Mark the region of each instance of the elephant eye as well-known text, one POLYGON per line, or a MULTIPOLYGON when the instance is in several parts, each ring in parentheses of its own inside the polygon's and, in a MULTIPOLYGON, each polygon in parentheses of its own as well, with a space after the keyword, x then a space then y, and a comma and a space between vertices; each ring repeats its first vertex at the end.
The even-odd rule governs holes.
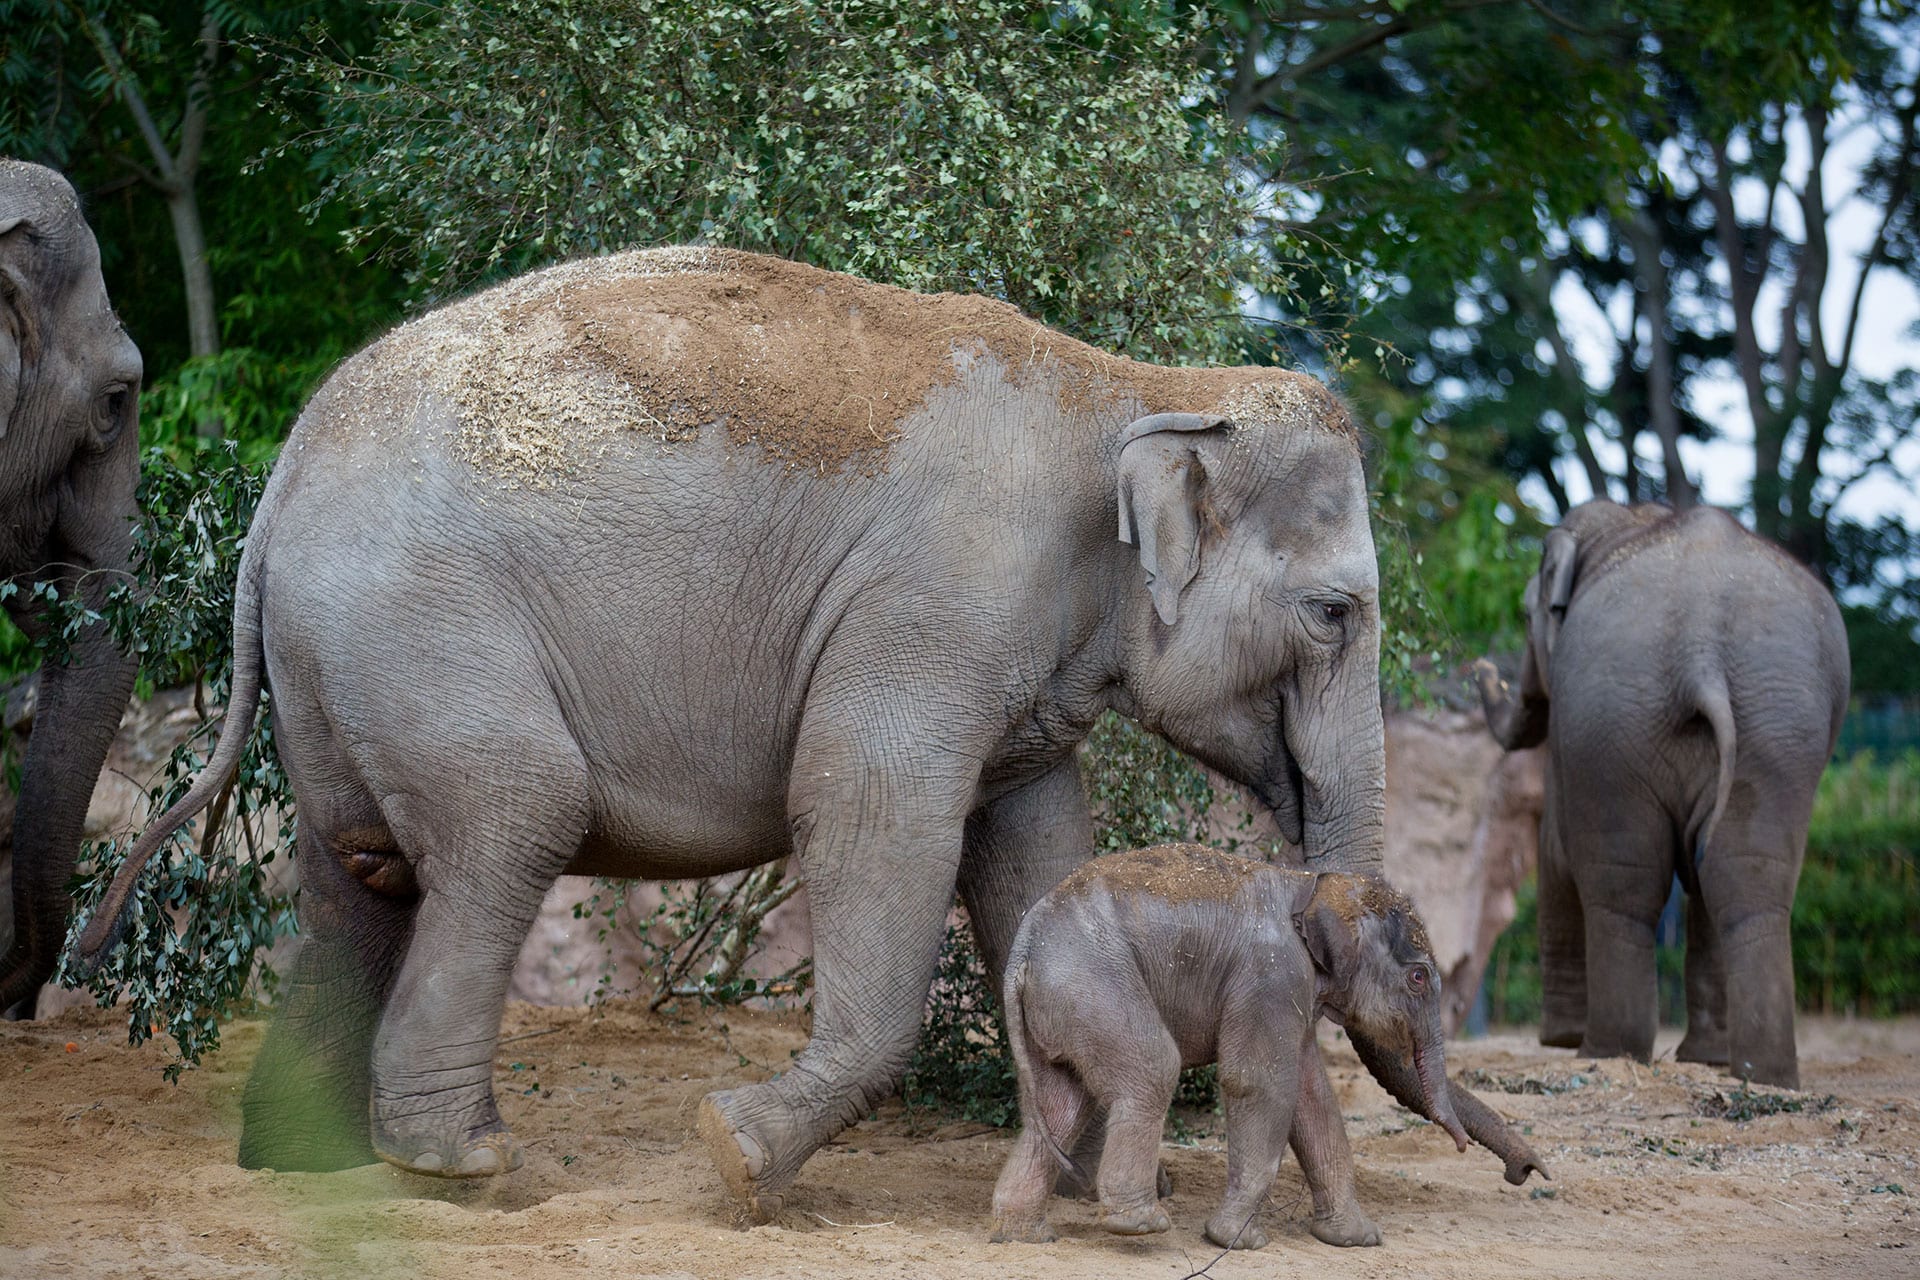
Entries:
POLYGON ((1409 968, 1407 975, 1408 987, 1416 994, 1423 993, 1427 987, 1427 974, 1424 966, 1416 965, 1409 968))
POLYGON ((118 438, 128 421, 132 390, 125 384, 115 384, 103 390, 96 402, 92 444, 95 449, 105 449, 118 438))
POLYGON ((1338 623, 1345 619, 1349 611, 1349 607, 1345 602, 1335 601, 1325 602, 1320 606, 1324 616, 1330 621, 1338 623))

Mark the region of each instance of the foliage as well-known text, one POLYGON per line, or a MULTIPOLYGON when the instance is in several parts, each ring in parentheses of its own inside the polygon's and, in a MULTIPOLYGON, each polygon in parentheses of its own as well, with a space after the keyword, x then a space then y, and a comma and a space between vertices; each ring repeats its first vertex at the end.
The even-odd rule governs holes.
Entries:
POLYGON ((1920 1011, 1920 875, 1914 853, 1920 849, 1920 750, 1881 762, 1868 751, 1829 766, 1816 799, 1807 852, 1794 907, 1795 976, 1801 1007, 1869 1016, 1920 1011))
POLYGON ((1017 1082, 1006 1039, 1004 1019, 997 994, 990 989, 986 967, 967 924, 948 925, 919 1040, 901 1085, 901 1097, 909 1107, 936 1111, 995 1126, 1007 1126, 1018 1119, 1017 1082))
POLYGON ((333 172, 321 204, 344 202, 364 212, 348 241, 407 268, 419 285, 442 294, 480 278, 571 255, 676 241, 757 249, 907 287, 991 293, 1086 340, 1132 355, 1240 361, 1261 327, 1239 313, 1242 286, 1294 301, 1299 250, 1288 237, 1251 238, 1261 194, 1241 179, 1248 139, 1212 108, 1196 57, 1205 21, 1169 22, 1157 9, 1005 0, 784 0, 750 7, 733 0, 453 0, 437 7, 395 6, 371 56, 307 58, 288 77, 292 100, 322 102, 328 126, 307 141, 330 152, 333 172))
MULTIPOLYGON (((126 1000, 130 1040, 137 1044, 162 1028, 175 1039, 179 1057, 167 1070, 170 1079, 220 1044, 220 1023, 257 988, 270 994, 276 977, 256 956, 276 937, 292 932, 291 903, 269 885, 266 869, 279 852, 293 849, 291 794, 273 751, 270 720, 262 708, 235 778, 216 800, 197 841, 183 830, 159 854, 133 897, 127 941, 87 985, 103 1004, 126 1000)), ((141 691, 191 682, 212 702, 224 706, 231 680, 231 620, 238 559, 265 474, 229 459, 185 470, 155 450, 144 458, 140 496, 144 518, 136 533, 132 581, 113 586, 99 615, 89 614, 78 600, 53 600, 70 628, 101 615, 124 647, 139 656, 141 691)), ((205 760, 222 722, 203 722, 175 749, 149 798, 155 814, 181 797, 205 760)), ((77 930, 124 860, 130 841, 94 843, 83 855, 93 869, 76 877, 77 930)))
MULTIPOLYGON (((1834 507, 1863 475, 1898 473, 1911 451, 1920 373, 1863 370, 1856 360, 1876 322, 1864 285, 1913 270, 1920 201, 1914 48, 1920 15, 1907 0, 1796 1, 1662 0, 1581 5, 1490 0, 1382 5, 1371 0, 1318 0, 1310 4, 1237 4, 1215 57, 1224 95, 1257 133, 1286 139, 1273 180, 1312 197, 1286 205, 1296 232, 1323 238, 1360 266, 1362 317, 1357 344, 1374 343, 1380 367, 1354 370, 1354 395, 1370 419, 1410 415, 1417 432, 1447 452, 1441 469, 1495 467, 1561 512, 1589 491, 1634 500, 1691 495, 1679 441, 1749 430, 1752 523, 1824 573, 1835 568, 1850 527, 1834 507)), ((1454 517, 1439 509, 1409 526, 1416 551, 1432 562, 1426 536, 1454 517)))
MULTIPOLYGON (((1920 1011, 1920 878, 1913 855, 1920 846, 1920 750, 1881 763, 1868 751, 1830 765, 1820 783, 1791 921, 1798 1004, 1804 1010, 1878 1016, 1920 1011)), ((1490 1023, 1535 1023, 1541 1015, 1536 886, 1531 877, 1519 892, 1517 915, 1490 954, 1484 983, 1490 1023)), ((1683 948, 1677 943, 1656 948, 1663 1023, 1684 1023, 1683 948)))
POLYGON ((371 37, 363 6, 338 0, 277 4, 223 0, 0 0, 0 152, 61 169, 78 188, 100 247, 109 294, 144 355, 143 444, 165 444, 177 463, 208 444, 191 438, 202 421, 220 421, 248 463, 269 460, 305 396, 325 371, 395 313, 399 291, 391 273, 338 252, 345 214, 301 217, 322 183, 314 157, 261 154, 317 120, 259 110, 260 85, 269 60, 255 45, 282 41, 304 22, 324 22, 334 46, 357 47, 371 37), (165 147, 179 150, 206 21, 220 33, 216 60, 199 96, 204 122, 193 192, 203 230, 220 342, 218 355, 191 358, 180 244, 167 205, 172 184, 154 170, 151 149, 117 90, 89 27, 96 23, 140 90, 165 147))

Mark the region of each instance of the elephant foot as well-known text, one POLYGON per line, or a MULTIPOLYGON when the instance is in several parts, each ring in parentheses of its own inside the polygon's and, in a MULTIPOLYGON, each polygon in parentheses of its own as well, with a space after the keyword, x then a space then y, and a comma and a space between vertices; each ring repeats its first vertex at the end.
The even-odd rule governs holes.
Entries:
POLYGON ((1676 1061, 1702 1064, 1724 1068, 1730 1062, 1727 1035, 1723 1029, 1698 1033, 1690 1028, 1675 1051, 1676 1061))
POLYGON ((324 1133, 305 1130, 295 1132, 250 1120, 244 1124, 236 1158, 239 1167, 252 1170, 266 1169, 281 1172, 330 1172, 379 1163, 381 1158, 366 1139, 363 1126, 352 1136, 329 1128, 324 1133))
POLYGON ((1205 1239, 1222 1248, 1236 1250, 1256 1250, 1264 1247, 1269 1241, 1269 1235, 1251 1220, 1252 1211, 1229 1214, 1223 1211, 1208 1222, 1204 1230, 1205 1239))
POLYGON ((1576 1024, 1560 1024, 1543 1022, 1539 1035, 1539 1042, 1544 1046, 1578 1050, 1581 1046, 1585 1036, 1584 1027, 1576 1024))
POLYGON ((780 1212, 784 1203, 783 1189, 792 1176, 780 1177, 775 1170, 774 1154, 753 1123, 739 1113, 752 1110, 741 1089, 711 1093, 702 1100, 697 1119, 697 1132, 727 1189, 757 1223, 771 1222, 780 1212))
POLYGON ((523 1154, 519 1144, 507 1130, 497 1124, 471 1133, 462 1142, 435 1141, 423 1135, 375 1135, 373 1149, 382 1160, 403 1170, 430 1177, 457 1179, 489 1177, 519 1169, 523 1163, 523 1154))
POLYGON ((1750 1061, 1744 1061, 1735 1066, 1730 1064, 1725 1068, 1729 1074, 1753 1084, 1761 1084, 1789 1090, 1798 1091, 1801 1087, 1796 1059, 1785 1062, 1771 1061, 1757 1063, 1750 1061))
POLYGON ((1103 1205, 1098 1216, 1099 1225, 1108 1232, 1119 1235, 1134 1236, 1162 1233, 1170 1229, 1170 1217, 1156 1200, 1145 1205, 1118 1209, 1103 1205))
POLYGON ((1010 1217, 999 1217, 994 1220, 988 1242, 995 1244, 1014 1243, 1041 1244, 1054 1242, 1059 1238, 1043 1215, 1036 1219, 1017 1219, 1010 1217))
POLYGON ((1383 1244, 1381 1229, 1354 1203, 1350 1203, 1342 1209, 1328 1214, 1316 1214, 1309 1220, 1309 1232, 1322 1243, 1338 1247, 1375 1247, 1383 1244))

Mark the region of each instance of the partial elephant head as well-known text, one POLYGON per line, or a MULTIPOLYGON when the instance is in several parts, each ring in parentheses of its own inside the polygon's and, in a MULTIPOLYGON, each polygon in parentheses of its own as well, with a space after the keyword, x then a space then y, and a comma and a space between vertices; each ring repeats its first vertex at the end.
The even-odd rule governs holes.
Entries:
POLYGON ((1671 509, 1658 504, 1622 505, 1598 498, 1568 512, 1560 526, 1548 532, 1543 541, 1541 566, 1524 591, 1523 605, 1527 618, 1527 643, 1522 652, 1516 691, 1500 679, 1496 666, 1485 658, 1475 663, 1475 675, 1489 729, 1505 749, 1515 750, 1539 745, 1546 737, 1552 688, 1553 655, 1584 570, 1597 565, 1631 536, 1672 515, 1671 509))
POLYGON ((1294 920, 1316 967, 1317 997, 1323 1012, 1348 1030, 1351 1037, 1411 1058, 1423 1106, 1417 1108, 1445 1130, 1463 1152, 1469 1139, 1455 1114, 1445 1070, 1441 977, 1425 927, 1407 897, 1377 877, 1325 873, 1314 877, 1297 903, 1294 920))
MULTIPOLYGON (((39 166, 0 159, 0 576, 20 583, 45 582, 98 603, 113 576, 126 569, 136 511, 138 397, 143 371, 141 355, 109 304, 97 245, 72 187, 58 174, 39 166)), ((96 623, 73 640, 68 662, 45 664, 40 674, 35 725, 26 756, 13 836, 14 939, 0 969, 0 1012, 29 999, 52 970, 69 915, 66 885, 76 858, 88 799, 132 687, 135 664, 115 649, 105 624, 96 623)), ((48 625, 23 592, 9 599, 11 617, 32 636, 48 625)))
POLYGON ((38 566, 30 560, 49 536, 68 548, 90 553, 100 544, 124 546, 133 512, 138 396, 143 372, 141 355, 108 301, 97 243, 81 212, 77 195, 64 178, 50 169, 15 161, 0 161, 0 496, 8 513, 0 570, 11 576, 38 566))
POLYGON ((1153 414, 1126 425, 1115 444, 1120 538, 1138 549, 1138 576, 1131 586, 1123 711, 1229 778, 1250 788, 1274 813, 1282 833, 1314 863, 1340 869, 1378 869, 1384 809, 1384 736, 1378 689, 1378 583, 1365 480, 1351 421, 1336 398, 1312 378, 1262 369, 1267 384, 1260 394, 1225 395, 1217 411, 1153 414))

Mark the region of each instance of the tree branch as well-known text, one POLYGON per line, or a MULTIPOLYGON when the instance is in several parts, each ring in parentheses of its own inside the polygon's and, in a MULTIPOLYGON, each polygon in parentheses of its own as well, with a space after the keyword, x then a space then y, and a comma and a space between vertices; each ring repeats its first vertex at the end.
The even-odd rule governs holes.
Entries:
POLYGON ((122 101, 126 104, 163 180, 162 190, 168 190, 178 182, 174 158, 157 128, 137 83, 127 67, 103 22, 98 16, 84 13, 76 6, 69 4, 93 43, 122 101))

